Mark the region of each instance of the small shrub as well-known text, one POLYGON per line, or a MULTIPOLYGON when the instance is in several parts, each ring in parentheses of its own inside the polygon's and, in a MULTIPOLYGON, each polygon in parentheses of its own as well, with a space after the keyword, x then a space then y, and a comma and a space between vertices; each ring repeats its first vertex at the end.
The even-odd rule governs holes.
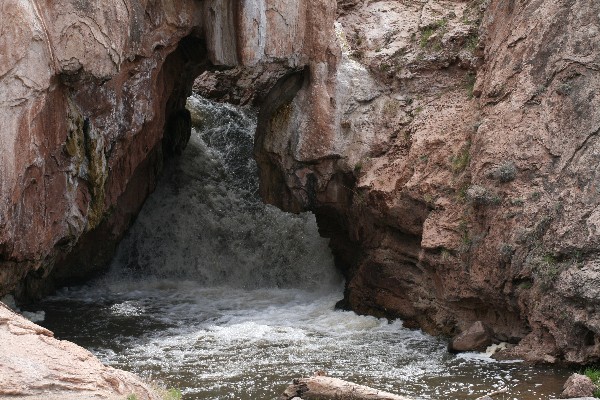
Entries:
POLYGON ((530 197, 532 201, 539 201, 541 198, 541 192, 537 192, 532 193, 530 197))
POLYGON ((360 173, 363 167, 362 161, 361 163, 360 161, 356 163, 354 167, 354 172, 356 173, 360 173))
POLYGON ((523 206, 525 202, 524 201, 522 198, 514 198, 510 200, 511 204, 517 206, 523 206))
POLYGON ((487 200, 486 200, 488 196, 488 192, 487 189, 481 186, 477 185, 472 185, 474 186, 470 186, 467 190, 467 198, 477 204, 485 204, 487 200))
POLYGON ((465 86, 467 91, 467 95, 468 99, 472 99, 474 96, 474 88, 476 81, 476 75, 473 73, 468 73, 465 78, 465 86))
POLYGON ((448 22, 447 19, 444 18, 433 23, 423 29, 421 33, 420 44, 421 48, 425 48, 429 43, 430 38, 439 30, 444 31, 448 22))
POLYGON ((566 96, 570 94, 572 92, 573 88, 571 84, 567 82, 568 83, 562 83, 556 90, 557 93, 562 96, 566 96))
POLYGON ((510 162, 505 162, 500 165, 491 173, 491 177, 503 183, 505 183, 515 180, 517 171, 514 163, 510 162))
POLYGON ((440 253, 440 254, 442 261, 447 262, 451 260, 452 258, 452 254, 448 249, 444 248, 443 247, 440 253))
POLYGON ((545 263, 550 266, 553 266, 557 264, 557 261, 554 255, 549 253, 543 255, 542 260, 545 263))
POLYGON ((499 252, 500 254, 505 261, 510 261, 515 251, 514 247, 511 245, 507 243, 503 243, 500 245, 499 252))
POLYGON ((181 390, 174 388, 169 388, 163 396, 164 400, 181 400, 182 398, 182 394, 181 390))
POLYGON ((542 255, 535 264, 535 274, 536 278, 540 283, 542 289, 547 290, 551 288, 558 277, 561 271, 561 269, 555 256, 551 253, 547 253, 542 255))
POLYGON ((600 398, 600 369, 592 367, 588 367, 583 371, 583 375, 584 375, 591 379, 594 384, 598 387, 594 390, 593 395, 596 398, 600 398))
POLYGON ((388 72, 390 70, 390 66, 389 64, 384 62, 385 63, 380 64, 380 66, 379 67, 381 72, 388 72))
POLYGON ((137 396, 135 394, 131 394, 127 396, 126 400, 138 400, 137 396))
POLYGON ((470 162, 470 145, 467 145, 460 150, 460 152, 451 158, 451 170, 456 174, 460 173, 466 169, 470 162))
POLYGON ((476 32, 467 38, 466 43, 466 47, 469 51, 473 52, 478 47, 479 41, 479 37, 476 32))

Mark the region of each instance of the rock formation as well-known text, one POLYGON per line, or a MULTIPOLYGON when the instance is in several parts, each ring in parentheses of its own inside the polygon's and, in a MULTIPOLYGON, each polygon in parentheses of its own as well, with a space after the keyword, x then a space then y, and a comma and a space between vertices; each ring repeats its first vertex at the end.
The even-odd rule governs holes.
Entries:
POLYGON ((596 253, 600 245, 597 183, 600 121, 598 92, 600 5, 594 0, 535 1, 493 0, 345 0, 335 1, 228 0, 125 2, 59 0, 52 3, 6 0, 1 4, 0 67, 0 295, 15 290, 18 297, 39 296, 53 286, 83 279, 100 270, 153 186, 164 159, 181 151, 189 136, 190 116, 184 106, 194 78, 206 70, 196 89, 213 97, 261 106, 256 142, 263 199, 291 212, 313 210, 348 281, 343 306, 374 315, 403 318, 407 325, 438 334, 457 334, 478 320, 494 330, 494 340, 518 343, 506 356, 539 361, 583 363, 600 360, 600 321, 597 317, 600 264, 596 253))
POLYGON ((96 398, 122 400, 131 395, 140 400, 158 400, 162 398, 159 393, 131 373, 104 366, 95 356, 88 351, 70 342, 54 339, 53 333, 29 321, 8 309, 4 304, 0 303, 0 377, 0 398, 21 398, 59 400, 96 398))
MULTIPOLYGON (((128 0, 123 2, 63 0, 51 3, 6 0, 1 3, 0 38, 0 199, 0 296, 15 290, 18 298, 38 297, 55 286, 87 278, 104 267, 111 256, 115 246, 153 188, 164 158, 177 154, 186 145, 190 132, 190 116, 184 105, 194 80, 204 69, 275 63, 288 71, 310 69, 314 96, 320 96, 323 79, 327 79, 328 44, 334 43, 335 1, 290 2, 277 0, 138 1, 128 0)), ((318 102, 303 107, 308 117, 318 102)))
POLYGON ((600 326, 598 318, 598 227, 597 162, 600 115, 598 111, 600 6, 591 0, 517 2, 508 0, 474 1, 339 1, 337 36, 344 50, 329 99, 336 109, 332 118, 325 103, 322 115, 311 122, 294 110, 310 99, 311 90, 302 86, 295 97, 263 111, 255 148, 261 168, 262 194, 265 200, 291 211, 311 210, 316 213, 322 234, 331 237, 331 246, 348 280, 343 306, 363 313, 402 318, 407 326, 420 327, 431 333, 454 335, 479 320, 494 329, 494 339, 519 344, 504 355, 533 361, 585 363, 600 359, 600 326))

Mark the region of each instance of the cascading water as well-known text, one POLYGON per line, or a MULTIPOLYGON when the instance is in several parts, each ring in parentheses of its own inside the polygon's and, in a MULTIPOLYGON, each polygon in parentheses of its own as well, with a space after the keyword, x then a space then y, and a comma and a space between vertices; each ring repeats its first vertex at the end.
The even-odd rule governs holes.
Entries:
POLYGON ((445 350, 446 342, 403 328, 401 323, 334 310, 334 303, 342 297, 343 286, 324 239, 319 238, 313 215, 294 216, 262 204, 257 197, 257 172, 251 156, 256 113, 192 96, 187 104, 199 125, 182 157, 167 168, 159 185, 120 246, 109 274, 87 286, 67 289, 37 305, 47 311, 45 324, 60 338, 71 340, 95 352, 104 362, 183 390, 185 399, 274 399, 292 379, 322 369, 333 375, 419 399, 470 399, 506 386, 511 391, 507 399, 541 399, 557 392, 565 377, 565 372, 537 369, 516 363, 498 363, 478 354, 451 356, 445 350))

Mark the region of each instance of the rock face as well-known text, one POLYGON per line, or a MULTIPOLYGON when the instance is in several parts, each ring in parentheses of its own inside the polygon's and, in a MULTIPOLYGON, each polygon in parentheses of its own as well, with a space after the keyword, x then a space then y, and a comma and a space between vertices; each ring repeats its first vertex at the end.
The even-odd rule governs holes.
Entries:
POLYGON ((317 216, 322 234, 331 238, 331 247, 348 280, 343 306, 365 313, 404 319, 407 326, 420 327, 431 333, 454 335, 478 320, 493 328, 496 340, 518 343, 506 356, 536 361, 584 363, 600 360, 600 321, 598 317, 599 235, 597 184, 600 122, 599 89, 600 4, 591 0, 517 2, 504 0, 478 1, 339 1, 336 35, 343 51, 337 71, 317 95, 301 76, 287 78, 288 86, 298 93, 291 99, 272 90, 269 107, 263 106, 255 148, 261 168, 262 195, 265 200, 290 211, 313 210, 317 216), (304 103, 320 101, 321 114, 309 118, 298 112, 304 103))
POLYGON ((92 399, 96 398, 122 400, 131 395, 140 400, 159 400, 162 398, 149 385, 141 381, 133 374, 105 366, 88 351, 70 342, 54 339, 53 333, 10 311, 4 304, 0 303, 0 378, 0 398, 23 398, 56 400, 63 399, 92 399))
MULTIPOLYGON (((190 134, 190 116, 184 105, 194 80, 203 70, 241 65, 254 66, 273 62, 289 71, 310 69, 315 96, 319 96, 327 71, 328 43, 333 42, 332 30, 335 13, 335 1, 290 2, 278 0, 139 1, 127 0, 122 2, 65 0, 46 2, 6 0, 1 3, 0 38, 0 210, 0 296, 14 290, 20 299, 41 295, 54 286, 86 278, 103 267, 110 258, 115 246, 153 188, 164 158, 177 154, 185 146, 190 134)), ((305 113, 309 116, 318 103, 305 106, 305 113)))

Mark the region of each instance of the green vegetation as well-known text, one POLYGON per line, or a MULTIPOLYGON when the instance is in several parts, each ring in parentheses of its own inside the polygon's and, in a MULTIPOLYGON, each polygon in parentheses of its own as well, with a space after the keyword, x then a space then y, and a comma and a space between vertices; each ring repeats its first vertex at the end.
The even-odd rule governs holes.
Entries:
POLYGON ((379 67, 381 72, 387 72, 389 71, 391 67, 388 63, 384 62, 382 63, 381 63, 379 67))
POLYGON ((127 396, 126 400, 138 400, 137 396, 135 394, 131 394, 127 396))
POLYGON ((471 143, 469 141, 458 153, 451 158, 451 170, 456 174, 464 171, 470 162, 470 147, 471 143))
POLYGON ((476 32, 475 34, 471 34, 466 40, 465 44, 467 49, 472 52, 475 51, 479 44, 479 37, 476 32))
POLYGON ((471 185, 467 190, 466 194, 468 199, 473 205, 478 206, 482 206, 497 205, 501 204, 502 200, 499 195, 495 193, 487 188, 479 185, 471 185))
POLYGON ((583 375, 584 375, 591 379, 592 381, 596 386, 597 387, 593 394, 595 398, 600 398, 600 368, 589 367, 584 370, 583 375))
POLYGON ((68 132, 65 144, 65 151, 68 156, 72 158, 72 163, 77 168, 77 173, 80 177, 84 177, 87 182, 91 198, 89 203, 88 216, 88 225, 87 230, 91 230, 97 226, 101 222, 104 217, 105 189, 105 184, 108 178, 108 173, 106 169, 106 161, 103 143, 101 136, 93 131, 91 124, 89 119, 83 117, 79 109, 71 99, 67 99, 69 107, 67 115, 68 132), (85 165, 88 168, 80 168, 85 165))
POLYGON ((452 254, 448 249, 444 248, 442 248, 440 254, 442 261, 446 262, 451 260, 452 258, 452 254))
POLYGON ((463 202, 467 200, 467 192, 469 185, 468 183, 464 183, 459 189, 457 193, 457 199, 461 202, 463 202))
POLYGON ((163 396, 164 400, 181 400, 182 398, 182 394, 181 390, 175 388, 171 388, 167 390, 163 396))
POLYGON ((361 161, 360 161, 356 163, 354 167, 354 172, 358 174, 362 169, 363 165, 361 161))
POLYGON ((390 99, 385 102, 385 103, 382 110, 385 116, 393 117, 400 112, 401 108, 401 102, 394 99, 390 99))
POLYGON ((522 198, 515 198, 511 199, 511 204, 517 206, 523 206, 525 202, 524 201, 522 198))
MULTIPOLYGON (((430 43, 430 39, 435 33, 439 31, 443 33, 445 30, 448 22, 446 18, 436 21, 423 29, 421 33, 420 46, 423 48, 427 47, 430 43)), ((436 51, 441 50, 440 46, 438 50, 436 47, 436 51)))
POLYGON ((499 250, 500 254, 505 261, 508 262, 510 261, 515 251, 514 247, 511 245, 507 243, 502 243, 500 246, 499 250))
POLYGON ((541 256, 542 257, 538 256, 536 261, 534 261, 534 266, 535 276, 536 280, 540 283, 541 288, 545 290, 549 290, 553 286, 561 271, 561 266, 558 261, 555 255, 551 253, 546 253, 541 256))
POLYGON ((537 192, 537 191, 533 193, 532 193, 530 197, 532 199, 530 200, 536 201, 540 200, 541 196, 541 192, 537 192))
POLYGON ((466 76, 465 81, 465 85, 467 92, 468 99, 472 99, 474 96, 474 88, 476 80, 476 74, 469 72, 466 76))
POLYGON ((501 164, 492 172, 491 177, 503 183, 511 182, 516 178, 517 170, 513 162, 508 161, 501 164))
POLYGON ((551 266, 553 266, 557 264, 557 262, 556 258, 553 254, 547 253, 542 257, 542 261, 548 265, 551 266))

